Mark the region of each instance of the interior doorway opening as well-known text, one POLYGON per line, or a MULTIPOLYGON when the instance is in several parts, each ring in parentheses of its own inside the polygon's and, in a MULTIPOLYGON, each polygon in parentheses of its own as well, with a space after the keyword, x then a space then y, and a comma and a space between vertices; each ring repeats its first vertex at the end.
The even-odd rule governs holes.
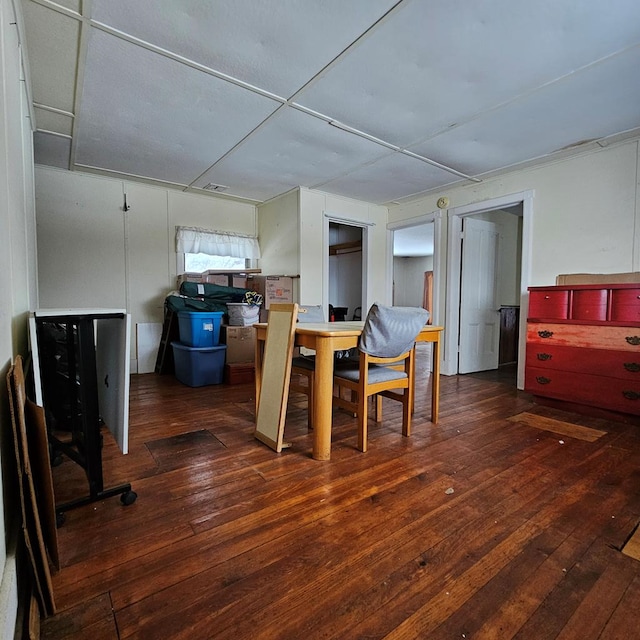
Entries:
POLYGON ((519 309, 515 330, 517 335, 514 353, 518 388, 524 388, 524 326, 527 310, 527 288, 530 278, 530 245, 533 192, 523 192, 513 195, 451 209, 449 213, 447 267, 447 286, 446 327, 443 364, 443 374, 454 375, 462 371, 459 364, 464 361, 464 372, 498 369, 500 353, 500 334, 495 332, 495 324, 501 325, 501 315, 507 315, 507 309, 519 309), (488 311, 492 307, 494 327, 491 337, 485 331, 490 323, 479 316, 473 320, 464 305, 473 306, 476 302, 469 293, 476 286, 486 286, 487 277, 482 284, 474 285, 465 273, 464 263, 465 259, 473 261, 467 270, 474 275, 480 269, 487 276, 489 266, 482 264, 483 252, 479 250, 478 255, 465 256, 464 239, 477 249, 478 240, 467 236, 464 229, 464 220, 493 222, 497 230, 496 255, 489 258, 495 261, 494 288, 491 295, 484 296, 488 311), (492 364, 488 366, 484 360, 480 366, 474 367, 474 356, 480 361, 488 354, 484 352, 492 351, 492 364))
POLYGON ((328 231, 328 303, 325 312, 328 321, 345 321, 362 318, 363 294, 364 253, 363 248, 364 234, 365 230, 361 227, 329 220, 328 231))

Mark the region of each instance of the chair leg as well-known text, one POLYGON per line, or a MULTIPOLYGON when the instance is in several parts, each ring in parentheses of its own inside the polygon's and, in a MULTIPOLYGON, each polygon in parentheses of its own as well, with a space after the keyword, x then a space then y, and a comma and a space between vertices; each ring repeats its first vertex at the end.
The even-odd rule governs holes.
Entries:
POLYGON ((402 403, 403 407, 403 423, 402 421, 403 428, 403 436, 410 436, 411 432, 411 421, 413 409, 412 406, 412 395, 409 389, 405 389, 403 395, 402 403))
POLYGON ((358 410, 358 449, 363 452, 367 452, 368 438, 368 397, 363 393, 359 393, 358 410))
POLYGON ((382 421, 382 400, 383 396, 381 394, 377 394, 374 396, 375 410, 375 421, 379 423, 382 421))

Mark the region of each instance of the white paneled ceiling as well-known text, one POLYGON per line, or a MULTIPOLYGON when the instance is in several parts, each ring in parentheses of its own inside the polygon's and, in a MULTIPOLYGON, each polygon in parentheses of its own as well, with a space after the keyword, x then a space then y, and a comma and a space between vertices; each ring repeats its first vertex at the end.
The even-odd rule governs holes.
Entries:
POLYGON ((35 159, 38 164, 137 178, 201 193, 207 185, 224 185, 226 195, 262 202, 300 185, 379 204, 402 200, 455 183, 476 181, 507 168, 628 136, 640 133, 640 2, 636 0, 537 0, 266 0, 22 0, 36 126, 35 159))

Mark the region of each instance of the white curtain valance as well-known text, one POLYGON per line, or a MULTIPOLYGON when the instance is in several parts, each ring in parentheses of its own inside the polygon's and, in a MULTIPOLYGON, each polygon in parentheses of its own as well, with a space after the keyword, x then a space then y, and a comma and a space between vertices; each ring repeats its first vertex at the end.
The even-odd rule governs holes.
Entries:
POLYGON ((255 259, 260 258, 260 250, 257 238, 231 232, 225 232, 189 227, 176 227, 176 252, 181 253, 204 253, 210 255, 226 256, 255 259))

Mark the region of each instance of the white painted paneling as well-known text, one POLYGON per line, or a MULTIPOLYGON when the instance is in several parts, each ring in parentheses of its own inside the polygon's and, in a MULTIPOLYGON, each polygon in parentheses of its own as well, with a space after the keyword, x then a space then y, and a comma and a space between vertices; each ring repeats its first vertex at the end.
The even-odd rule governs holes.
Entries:
POLYGON ((41 307, 103 307, 124 308, 126 304, 123 199, 121 182, 80 174, 41 169, 36 172, 36 198, 38 241, 38 265, 41 307))
MULTIPOLYGON (((556 274, 581 272, 594 273, 613 273, 638 270, 638 259, 634 252, 638 244, 638 232, 636 207, 638 144, 635 140, 545 165, 512 172, 471 187, 455 187, 444 192, 451 200, 451 208, 501 197, 527 190, 534 191, 531 248, 532 255, 531 280, 526 285, 554 285, 556 274)), ((391 207, 389 220, 398 221, 411 218, 420 207, 431 208, 439 194, 433 194, 408 206, 391 207)))
POLYGON ((154 372, 162 333, 162 323, 137 323, 136 330, 137 354, 136 352, 137 369, 136 373, 141 374, 154 372))
MULTIPOLYGON (((68 307, 105 306, 127 308, 134 323, 162 322, 164 301, 169 292, 176 288, 177 260, 175 250, 175 227, 179 225, 231 231, 252 235, 256 234, 256 211, 253 205, 209 196, 190 194, 108 178, 38 167, 36 184, 40 286, 40 307, 68 307), (130 210, 125 215, 122 210, 125 190, 130 210)), ((136 344, 131 347, 131 358, 136 358, 136 344)))
POLYGON ((325 195, 320 192, 302 188, 299 192, 300 240, 299 252, 300 256, 300 299, 305 304, 323 304, 323 267, 325 263, 323 244, 323 234, 324 222, 323 213, 325 205, 325 195))
MULTIPOLYGON (((264 274, 279 275, 297 275, 299 271, 299 242, 300 234, 298 189, 258 207, 258 233, 261 255, 258 265, 264 274)), ((295 300, 305 304, 318 304, 321 302, 295 300)))
POLYGON ((170 243, 168 224, 167 193, 163 190, 129 182, 124 185, 130 210, 126 213, 127 237, 127 308, 137 322, 162 322, 164 311, 164 301, 169 290, 175 288, 175 280, 170 277, 171 266, 176 262, 169 259, 168 253, 164 250, 170 243))
MULTIPOLYGON (((9 0, 0 0, 0 130, 0 271, 3 275, 3 303, 0 307, 0 374, 3 380, 16 355, 28 356, 27 317, 29 308, 37 304, 35 278, 35 230, 33 208, 33 187, 32 140, 21 56, 20 39, 25 35, 18 33, 19 14, 14 14, 14 3, 9 0)), ((0 637, 13 638, 15 634, 18 608, 18 574, 21 569, 16 562, 16 545, 19 541, 20 525, 20 510, 16 480, 11 472, 15 463, 9 418, 8 398, 6 393, 0 393, 0 580, 0 637)), ((16 11, 20 12, 20 3, 15 3, 16 11)))

